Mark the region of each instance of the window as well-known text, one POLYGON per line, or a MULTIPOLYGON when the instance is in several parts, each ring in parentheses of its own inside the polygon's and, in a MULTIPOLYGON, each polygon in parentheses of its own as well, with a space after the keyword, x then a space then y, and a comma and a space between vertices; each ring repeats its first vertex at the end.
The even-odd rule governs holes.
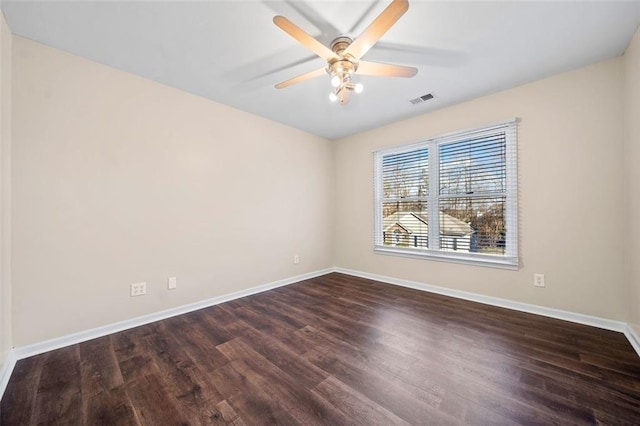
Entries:
POLYGON ((446 135, 415 144, 381 150, 374 153, 375 187, 375 212, 374 251, 381 253, 416 256, 448 261, 517 268, 517 223, 516 120, 487 127, 446 135))

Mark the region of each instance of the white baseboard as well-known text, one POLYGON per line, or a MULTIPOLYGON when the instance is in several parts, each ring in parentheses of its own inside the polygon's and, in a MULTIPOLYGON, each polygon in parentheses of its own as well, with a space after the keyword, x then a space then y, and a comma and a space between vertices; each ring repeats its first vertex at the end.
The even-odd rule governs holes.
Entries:
POLYGON ((14 353, 16 360, 22 359, 60 348, 79 343, 125 330, 201 309, 244 297, 312 278, 331 273, 334 268, 327 268, 273 282, 232 293, 177 307, 119 322, 106 325, 33 344, 15 348, 14 353))
POLYGON ((639 356, 640 354, 640 337, 636 332, 632 326, 627 324, 624 333, 628 340, 638 354, 639 356))
POLYGON ((0 369, 0 400, 4 394, 6 388, 14 368, 17 361, 15 355, 14 350, 9 350, 7 356, 0 369))
POLYGON ((624 322, 618 321, 582 314, 551 308, 519 302, 473 293, 390 277, 343 268, 335 267, 333 271, 345 274, 410 288, 481 303, 544 316, 624 333, 636 352, 640 355, 640 340, 634 330, 624 322))

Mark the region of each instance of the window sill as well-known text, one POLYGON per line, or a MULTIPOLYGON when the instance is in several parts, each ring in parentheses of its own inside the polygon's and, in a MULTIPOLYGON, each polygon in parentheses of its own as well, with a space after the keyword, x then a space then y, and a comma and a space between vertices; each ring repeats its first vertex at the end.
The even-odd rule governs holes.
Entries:
POLYGON ((418 250, 407 248, 402 248, 375 246, 374 253, 379 254, 416 258, 478 266, 514 270, 518 270, 518 258, 508 257, 501 257, 499 258, 495 256, 472 253, 460 254, 462 253, 453 253, 437 251, 418 250))

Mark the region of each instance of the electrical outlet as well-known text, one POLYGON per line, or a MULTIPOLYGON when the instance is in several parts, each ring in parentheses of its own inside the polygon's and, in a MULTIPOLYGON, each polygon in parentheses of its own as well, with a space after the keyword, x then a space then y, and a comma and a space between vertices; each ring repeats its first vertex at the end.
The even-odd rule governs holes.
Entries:
POLYGON ((131 284, 130 289, 131 295, 132 297, 137 296, 145 295, 146 293, 146 282, 138 282, 140 283, 135 283, 131 284))
POLYGON ((169 277, 167 282, 168 284, 168 289, 176 289, 177 287, 177 278, 175 277, 169 277))
POLYGON ((545 287, 545 278, 544 274, 534 274, 534 286, 539 287, 545 287))
POLYGON ((294 264, 299 264, 299 257, 298 255, 294 255, 294 259, 293 257, 294 264))

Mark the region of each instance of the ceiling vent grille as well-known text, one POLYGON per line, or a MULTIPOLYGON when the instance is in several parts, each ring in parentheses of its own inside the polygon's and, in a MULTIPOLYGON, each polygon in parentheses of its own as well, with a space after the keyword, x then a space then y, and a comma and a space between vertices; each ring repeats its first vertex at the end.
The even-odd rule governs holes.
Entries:
POLYGON ((424 102, 434 98, 434 95, 431 93, 429 93, 411 100, 409 101, 413 104, 416 104, 424 102))

